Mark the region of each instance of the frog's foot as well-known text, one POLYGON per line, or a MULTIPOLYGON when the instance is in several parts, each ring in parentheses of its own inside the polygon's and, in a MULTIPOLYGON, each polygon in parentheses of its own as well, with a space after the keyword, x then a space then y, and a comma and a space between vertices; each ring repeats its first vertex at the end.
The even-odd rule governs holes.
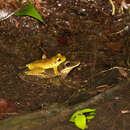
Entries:
POLYGON ((26 64, 26 67, 30 70, 34 69, 33 68, 31 64, 26 64))
POLYGON ((48 58, 47 57, 44 53, 42 56, 43 61, 44 60, 48 58))
POLYGON ((42 69, 43 68, 34 68, 36 69, 25 71, 24 73, 27 75, 39 75, 46 70, 42 69))
POLYGON ((57 67, 52 68, 54 69, 54 73, 57 75, 60 75, 60 73, 57 68, 57 67))

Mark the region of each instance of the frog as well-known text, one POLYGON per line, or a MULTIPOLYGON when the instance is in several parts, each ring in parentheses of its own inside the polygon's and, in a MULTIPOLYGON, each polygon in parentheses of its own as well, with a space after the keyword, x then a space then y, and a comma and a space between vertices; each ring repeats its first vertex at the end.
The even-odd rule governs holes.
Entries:
MULTIPOLYGON (((24 70, 24 71, 19 73, 18 76, 23 80, 27 82, 30 82, 35 84, 42 85, 45 83, 50 82, 57 85, 56 83, 58 82, 59 83, 60 81, 60 84, 64 84, 63 83, 62 79, 65 80, 67 76, 70 72, 72 70, 80 65, 80 62, 78 61, 66 61, 62 63, 58 66, 59 74, 60 75, 56 75, 54 71, 53 72, 53 68, 47 69, 43 72, 42 71, 39 73, 34 73, 31 75, 25 74, 27 73, 25 72, 29 70, 24 70)), ((39 70, 40 72, 40 69, 39 70)))
POLYGON ((28 64, 26 64, 26 66, 28 69, 29 70, 25 72, 27 76, 28 75, 40 75, 43 71, 44 73, 46 69, 48 69, 52 68, 55 74, 55 75, 59 75, 60 74, 58 70, 58 66, 65 61, 66 61, 66 57, 62 55, 60 54, 62 53, 58 53, 57 55, 50 58, 47 58, 42 56, 42 59, 34 61, 28 64))

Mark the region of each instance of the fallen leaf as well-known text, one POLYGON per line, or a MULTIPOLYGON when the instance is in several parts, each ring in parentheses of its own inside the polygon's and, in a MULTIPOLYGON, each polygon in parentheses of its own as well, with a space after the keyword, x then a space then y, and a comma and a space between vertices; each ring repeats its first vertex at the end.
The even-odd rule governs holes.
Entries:
POLYGON ((94 95, 97 94, 97 91, 88 91, 87 93, 90 95, 94 95))
POLYGON ((98 93, 99 92, 103 92, 112 87, 113 86, 105 85, 107 84, 96 87, 98 93))
POLYGON ((12 114, 15 113, 16 113, 17 109, 18 109, 14 102, 7 100, 9 99, 0 98, 0 118, 2 118, 7 117, 7 116, 12 114))
POLYGON ((127 75, 126 71, 122 70, 124 69, 119 68, 119 71, 122 76, 126 78, 128 78, 128 73, 127 75))
POLYGON ((121 49, 122 45, 122 43, 120 42, 110 42, 106 44, 108 48, 112 49, 112 51, 117 51, 121 49))

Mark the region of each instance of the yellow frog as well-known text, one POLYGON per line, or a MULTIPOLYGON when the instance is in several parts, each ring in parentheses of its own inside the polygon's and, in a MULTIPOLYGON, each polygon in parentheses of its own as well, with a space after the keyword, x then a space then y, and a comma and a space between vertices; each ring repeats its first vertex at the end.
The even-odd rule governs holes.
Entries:
POLYGON ((53 69, 55 74, 58 75, 60 74, 57 67, 66 60, 66 57, 61 55, 59 52, 57 55, 50 58, 42 58, 41 60, 37 60, 33 62, 26 65, 26 66, 29 70, 25 72, 27 76, 28 75, 38 75, 42 73, 43 71, 44 73, 46 69, 54 68, 53 69))
MULTIPOLYGON (((32 75, 26 75, 27 70, 26 72, 26 70, 18 74, 19 77, 23 80, 27 82, 36 83, 34 84, 44 85, 42 84, 49 82, 49 83, 52 82, 50 83, 54 82, 53 83, 57 80, 54 78, 58 76, 54 73, 54 72, 52 68, 51 69, 47 69, 43 72, 40 71, 40 67, 39 70, 38 68, 36 72, 35 70, 33 74, 32 72, 32 75), (37 73, 37 71, 38 71, 41 73, 37 73)), ((71 61, 66 61, 62 63, 58 66, 59 73, 61 74, 57 75, 62 78, 66 78, 66 77, 69 73, 71 70, 80 65, 80 62, 74 61, 69 62, 71 61)))

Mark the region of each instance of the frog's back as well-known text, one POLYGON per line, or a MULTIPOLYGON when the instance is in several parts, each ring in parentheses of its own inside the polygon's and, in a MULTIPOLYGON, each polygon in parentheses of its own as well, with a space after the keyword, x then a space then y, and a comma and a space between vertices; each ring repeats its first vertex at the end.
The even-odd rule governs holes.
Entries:
POLYGON ((38 60, 26 65, 26 67, 28 67, 30 69, 40 68, 47 69, 56 67, 60 64, 66 60, 66 57, 61 55, 59 52, 57 55, 51 58, 47 59, 38 60))

